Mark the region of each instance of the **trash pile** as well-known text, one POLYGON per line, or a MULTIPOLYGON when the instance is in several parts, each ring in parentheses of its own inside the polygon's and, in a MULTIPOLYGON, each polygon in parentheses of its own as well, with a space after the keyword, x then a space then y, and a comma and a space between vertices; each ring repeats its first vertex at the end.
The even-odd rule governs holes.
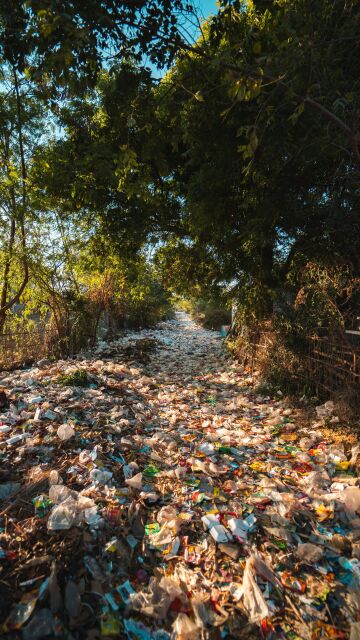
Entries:
POLYGON ((140 640, 194 640, 198 638, 336 639, 360 639, 360 488, 357 473, 358 448, 325 441, 320 427, 333 412, 333 405, 318 407, 313 425, 302 426, 298 410, 289 407, 281 394, 269 398, 257 395, 247 374, 230 361, 218 334, 200 329, 186 315, 178 313, 176 319, 151 330, 134 333, 111 343, 101 342, 92 353, 73 360, 52 363, 44 359, 30 369, 0 374, 0 638, 32 640, 52 638, 78 639, 125 638, 140 640))

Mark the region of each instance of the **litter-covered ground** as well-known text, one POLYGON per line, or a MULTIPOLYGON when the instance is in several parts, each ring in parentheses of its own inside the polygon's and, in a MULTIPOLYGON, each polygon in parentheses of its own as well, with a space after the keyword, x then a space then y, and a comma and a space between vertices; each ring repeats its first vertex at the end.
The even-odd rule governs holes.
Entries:
POLYGON ((360 639, 360 492, 356 468, 357 448, 324 440, 321 427, 333 414, 331 402, 318 408, 312 423, 304 424, 299 412, 289 406, 282 397, 259 397, 248 378, 228 357, 218 334, 200 329, 182 313, 176 319, 155 330, 131 334, 111 344, 102 343, 86 358, 52 364, 44 360, 29 370, 3 374, 0 379, 0 638, 35 640, 42 638, 90 639, 113 637, 146 640, 220 638, 360 639))

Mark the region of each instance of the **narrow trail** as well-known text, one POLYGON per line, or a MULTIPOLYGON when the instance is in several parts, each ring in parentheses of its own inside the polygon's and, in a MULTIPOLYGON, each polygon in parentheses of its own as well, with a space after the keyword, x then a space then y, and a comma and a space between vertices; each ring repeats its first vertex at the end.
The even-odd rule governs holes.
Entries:
POLYGON ((3 392, 0 398, 0 618, 1 638, 57 638, 94 640, 107 637, 148 639, 247 638, 294 639, 345 638, 358 638, 360 555, 360 521, 356 512, 360 505, 355 468, 357 453, 325 442, 319 425, 302 424, 299 413, 279 397, 257 396, 248 378, 229 357, 217 333, 203 330, 181 312, 174 319, 153 330, 134 332, 112 343, 101 343, 93 353, 76 361, 42 362, 29 370, 0 375, 3 392))

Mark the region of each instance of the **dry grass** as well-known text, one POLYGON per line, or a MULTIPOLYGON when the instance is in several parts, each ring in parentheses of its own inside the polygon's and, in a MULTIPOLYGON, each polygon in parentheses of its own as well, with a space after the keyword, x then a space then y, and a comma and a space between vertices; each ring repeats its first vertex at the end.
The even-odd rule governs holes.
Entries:
POLYGON ((0 370, 11 370, 33 362, 40 359, 46 355, 46 346, 44 340, 39 331, 8 334, 0 335, 0 370))

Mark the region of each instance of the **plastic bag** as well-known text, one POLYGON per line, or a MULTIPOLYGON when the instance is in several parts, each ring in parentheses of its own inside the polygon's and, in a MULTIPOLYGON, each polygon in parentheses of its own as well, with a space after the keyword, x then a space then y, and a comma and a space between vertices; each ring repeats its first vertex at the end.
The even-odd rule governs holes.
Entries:
POLYGON ((219 543, 225 543, 233 540, 232 536, 223 525, 219 524, 218 525, 212 526, 210 529, 210 533, 214 540, 219 543))
POLYGON ((315 407, 316 412, 318 417, 323 419, 327 418, 331 416, 334 410, 334 402, 332 401, 328 401, 323 404, 324 405, 319 405, 315 407))
POLYGON ((58 436, 60 440, 65 441, 69 440, 71 438, 75 435, 75 431, 73 427, 71 425, 67 424, 63 424, 58 428, 57 433, 58 436))
POLYGON ((29 623, 23 628, 22 633, 24 640, 39 640, 49 636, 51 637, 55 637, 55 621, 52 614, 50 610, 46 608, 43 608, 36 612, 29 623))
POLYGON ((9 615, 5 622, 2 630, 7 631, 16 630, 21 628, 25 624, 32 614, 35 608, 38 599, 39 591, 37 588, 36 590, 29 592, 24 595, 19 603, 14 605, 11 610, 9 615))
POLYGON ((55 503, 60 503, 62 502, 70 496, 71 492, 71 491, 67 486, 55 484, 50 487, 49 492, 49 498, 55 503))
POLYGON ((74 581, 70 580, 66 583, 65 594, 65 606, 68 613, 70 617, 76 617, 79 615, 81 606, 81 598, 80 593, 78 587, 74 581))
POLYGON ((257 575, 259 575, 262 579, 267 581, 271 583, 275 588, 279 588, 281 584, 279 580, 273 571, 268 565, 265 561, 260 555, 259 553, 255 552, 253 556, 252 566, 257 575))
POLYGON ((340 494, 340 498, 343 502, 348 510, 354 512, 358 511, 360 508, 360 487, 346 487, 342 493, 340 494))
POLYGON ((158 501, 160 497, 160 495, 154 492, 152 492, 142 491, 140 494, 140 498, 150 503, 154 503, 158 501))
POLYGON ((180 586, 176 581, 171 578, 165 576, 160 579, 159 585, 160 589, 167 593, 169 597, 171 602, 177 598, 185 603, 187 600, 187 596, 182 590, 180 586))
POLYGON ((157 521, 161 524, 163 524, 170 521, 175 519, 177 517, 177 513, 175 509, 175 508, 170 505, 169 505, 162 507, 159 511, 157 515, 157 521))
POLYGON ((105 485, 111 480, 113 473, 104 469, 95 468, 90 471, 90 477, 93 482, 96 482, 101 485, 105 485))
POLYGON ((189 616, 184 613, 179 613, 175 621, 172 626, 173 630, 173 637, 177 640, 197 640, 199 637, 199 628, 197 624, 191 620, 189 616))
POLYGON ((98 527, 103 520, 103 519, 97 511, 97 507, 96 505, 94 506, 84 510, 84 518, 86 523, 92 527, 98 527))
POLYGON ((80 452, 79 457, 79 463, 84 465, 88 463, 92 459, 89 451, 85 450, 84 450, 80 452))
POLYGON ((125 480, 125 484, 135 489, 140 490, 142 489, 142 474, 141 472, 125 480))
POLYGON ((125 630, 129 638, 136 638, 136 640, 169 640, 170 636, 165 630, 157 630, 153 631, 141 623, 132 619, 124 619, 123 622, 125 630))
POLYGON ((358 456, 360 452, 360 445, 356 445, 352 447, 351 451, 350 466, 354 466, 357 460, 358 456))
POLYGON ((123 466, 123 470, 125 478, 125 480, 127 480, 133 477, 136 471, 138 471, 138 467, 139 468, 136 462, 131 462, 130 464, 126 465, 123 466))
POLYGON ((252 555, 247 559, 244 572, 241 590, 241 596, 243 599, 243 603, 249 617, 250 622, 259 624, 262 619, 267 617, 269 614, 268 606, 261 591, 256 582, 254 576, 254 569, 253 569, 255 557, 252 555))
POLYGON ((350 635, 349 640, 360 640, 360 622, 354 622, 356 623, 352 623, 350 627, 350 635))
POLYGON ((140 611, 142 615, 157 619, 165 619, 172 601, 168 593, 164 590, 160 588, 159 581, 157 578, 152 577, 150 580, 147 591, 137 592, 131 599, 130 605, 132 609, 140 611))
POLYGON ((52 531, 67 530, 71 528, 75 522, 77 513, 76 508, 76 503, 71 497, 66 500, 55 507, 51 512, 47 524, 48 530, 52 531))
POLYGON ((172 543, 176 534, 178 529, 175 525, 176 520, 170 521, 162 525, 160 531, 154 533, 149 535, 149 539, 152 546, 156 547, 172 543))
POLYGON ((205 597, 200 593, 193 593, 191 600, 192 607, 193 613, 195 617, 195 621, 198 627, 199 631, 209 624, 210 620, 212 616, 212 612, 206 605, 206 595, 205 597))

